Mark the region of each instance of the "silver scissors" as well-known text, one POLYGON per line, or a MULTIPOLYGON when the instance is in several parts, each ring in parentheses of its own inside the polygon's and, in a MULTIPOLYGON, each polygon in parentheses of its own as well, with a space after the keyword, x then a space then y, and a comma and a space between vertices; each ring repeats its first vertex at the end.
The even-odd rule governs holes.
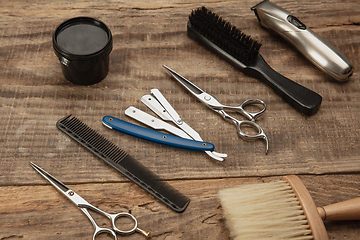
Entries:
POLYGON ((268 152, 269 146, 269 142, 267 137, 263 129, 254 121, 258 118, 264 113, 266 109, 266 105, 264 101, 257 99, 251 99, 244 101, 241 105, 237 106, 229 106, 221 104, 215 97, 205 92, 185 78, 180 75, 171 69, 164 65, 162 66, 180 83, 196 97, 203 103, 211 109, 219 114, 225 119, 230 121, 237 126, 238 134, 239 132, 240 137, 246 140, 250 140, 261 139, 265 140, 266 144, 266 153, 268 152), (245 110, 244 107, 248 105, 253 105, 256 104, 262 105, 263 109, 258 112, 253 113, 245 110), (229 115, 225 110, 235 111, 241 114, 249 120, 239 120, 229 115), (252 135, 251 134, 247 134, 242 131, 241 127, 246 125, 258 131, 257 133, 252 135))
POLYGON ((76 205, 88 218, 93 225, 95 229, 95 231, 92 239, 94 240, 100 234, 105 233, 109 234, 113 236, 115 240, 117 240, 116 233, 120 234, 125 235, 131 234, 135 232, 139 232, 147 237, 150 237, 150 233, 138 228, 138 224, 136 218, 132 215, 128 213, 123 212, 115 214, 109 214, 101 210, 90 204, 84 199, 58 180, 42 169, 34 164, 35 163, 30 162, 30 165, 40 174, 53 185, 56 189, 62 193, 76 205), (96 212, 100 214, 105 216, 111 220, 112 228, 114 230, 99 227, 94 220, 90 214, 88 209, 96 212), (133 227, 129 230, 121 230, 116 227, 115 221, 122 217, 130 218, 133 222, 133 227))

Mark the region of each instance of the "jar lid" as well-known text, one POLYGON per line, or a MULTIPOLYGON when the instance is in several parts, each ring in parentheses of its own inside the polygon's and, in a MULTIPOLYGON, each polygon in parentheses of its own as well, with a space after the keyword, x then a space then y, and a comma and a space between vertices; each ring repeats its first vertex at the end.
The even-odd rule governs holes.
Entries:
POLYGON ((53 46, 56 53, 70 60, 81 60, 98 57, 104 54, 109 54, 112 49, 112 35, 110 29, 101 21, 93 18, 85 17, 77 17, 68 20, 59 25, 56 29, 53 35, 53 46))

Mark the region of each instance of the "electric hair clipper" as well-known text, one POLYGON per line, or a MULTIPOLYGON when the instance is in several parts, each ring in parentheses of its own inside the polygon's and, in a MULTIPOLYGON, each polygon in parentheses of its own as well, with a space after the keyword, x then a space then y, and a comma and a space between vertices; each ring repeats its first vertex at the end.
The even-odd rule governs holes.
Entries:
POLYGON ((295 46, 302 54, 323 71, 339 81, 347 81, 351 76, 353 72, 353 68, 349 61, 334 47, 315 33, 294 16, 290 13, 276 5, 266 0, 251 8, 254 12, 262 26, 273 30, 295 46))

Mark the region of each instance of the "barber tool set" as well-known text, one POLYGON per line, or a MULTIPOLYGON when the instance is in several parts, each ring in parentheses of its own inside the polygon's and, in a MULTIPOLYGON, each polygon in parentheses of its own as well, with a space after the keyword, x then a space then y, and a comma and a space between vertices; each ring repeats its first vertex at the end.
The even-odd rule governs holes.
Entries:
MULTIPOLYGON (((221 190, 219 196, 231 237, 237 239, 328 239, 322 219, 360 219, 360 198, 320 208, 316 207, 305 187, 296 176, 285 176, 282 182, 247 185, 221 190)), ((319 110, 322 100, 319 94, 289 79, 272 69, 265 61, 259 52, 261 44, 239 30, 239 29, 205 7, 201 7, 192 11, 187 22, 187 34, 189 38, 214 53, 244 74, 255 78, 266 84, 277 94, 301 114, 312 115, 319 110)), ((59 59, 64 77, 70 82, 81 85, 95 84, 103 80, 109 72, 109 55, 113 46, 113 40, 110 29, 102 22, 96 19, 84 17, 67 20, 54 31, 53 42, 54 51, 59 59)), ((203 140, 199 133, 185 122, 159 90, 155 88, 141 98, 141 102, 160 118, 158 118, 133 106, 129 106, 125 111, 125 115, 151 128, 131 123, 113 116, 104 116, 101 124, 110 129, 140 139, 154 143, 183 150, 206 153, 212 159, 222 162, 229 155, 216 152, 214 144, 203 140)), ((57 122, 58 129, 112 167, 173 211, 181 214, 189 205, 190 199, 158 176, 134 158, 74 116, 68 115, 57 122)), ((336 49, 316 34, 292 14, 266 0, 251 8, 262 26, 274 31, 292 44, 308 59, 323 71, 338 81, 347 81, 352 74, 353 68, 347 59, 336 49)), ((220 103, 215 96, 208 93, 164 64, 165 71, 193 96, 210 109, 235 126, 240 138, 247 140, 259 139, 265 141, 265 154, 269 149, 269 139, 258 120, 266 110, 266 103, 259 99, 249 99, 236 106, 230 106, 220 103), (229 114, 231 111, 242 115, 245 119, 239 120, 229 114), (245 107, 250 105, 259 108, 257 112, 246 111, 245 107), (241 127, 248 127, 255 130, 255 134, 245 133, 241 127)), ((33 168, 71 201, 89 218, 95 229, 93 238, 102 233, 107 233, 117 239, 116 234, 126 235, 137 232, 149 238, 150 233, 139 228, 137 220, 131 213, 109 214, 92 205, 51 175, 33 163, 29 163, 33 168), (110 219, 112 225, 111 229, 99 227, 90 214, 89 210, 99 213, 110 219), (128 231, 116 226, 116 220, 121 217, 132 219, 133 227, 128 231)))

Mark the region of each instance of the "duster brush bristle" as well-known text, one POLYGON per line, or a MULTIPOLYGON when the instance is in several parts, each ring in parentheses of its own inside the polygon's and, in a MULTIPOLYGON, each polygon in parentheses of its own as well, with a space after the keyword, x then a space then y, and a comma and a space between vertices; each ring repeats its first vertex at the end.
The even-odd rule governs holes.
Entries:
POLYGON ((297 240, 308 239, 313 239, 309 225, 303 210, 290 184, 284 181, 277 182, 246 185, 235 188, 220 190, 219 195, 228 227, 232 238, 236 240, 241 239, 261 240, 262 239, 274 239, 278 240, 285 239, 297 240))
POLYGON ((298 177, 294 175, 289 175, 282 178, 283 181, 277 182, 246 185, 234 188, 219 191, 219 195, 228 227, 232 238, 236 240, 242 240, 246 239, 257 240, 261 240, 265 239, 270 240, 303 240, 307 239, 322 240, 328 240, 328 236, 322 220, 360 220, 360 197, 336 203, 321 207, 316 207, 314 202, 306 188, 298 177))
POLYGON ((322 240, 328 240, 328 236, 322 220, 360 220, 360 197, 336 203, 321 207, 316 207, 314 202, 306 188, 298 177, 294 175, 289 175, 282 178, 283 181, 277 182, 257 184, 245 185, 238 187, 219 191, 219 196, 226 220, 232 239, 239 240, 249 239, 254 240, 303 240, 307 239, 322 240))

